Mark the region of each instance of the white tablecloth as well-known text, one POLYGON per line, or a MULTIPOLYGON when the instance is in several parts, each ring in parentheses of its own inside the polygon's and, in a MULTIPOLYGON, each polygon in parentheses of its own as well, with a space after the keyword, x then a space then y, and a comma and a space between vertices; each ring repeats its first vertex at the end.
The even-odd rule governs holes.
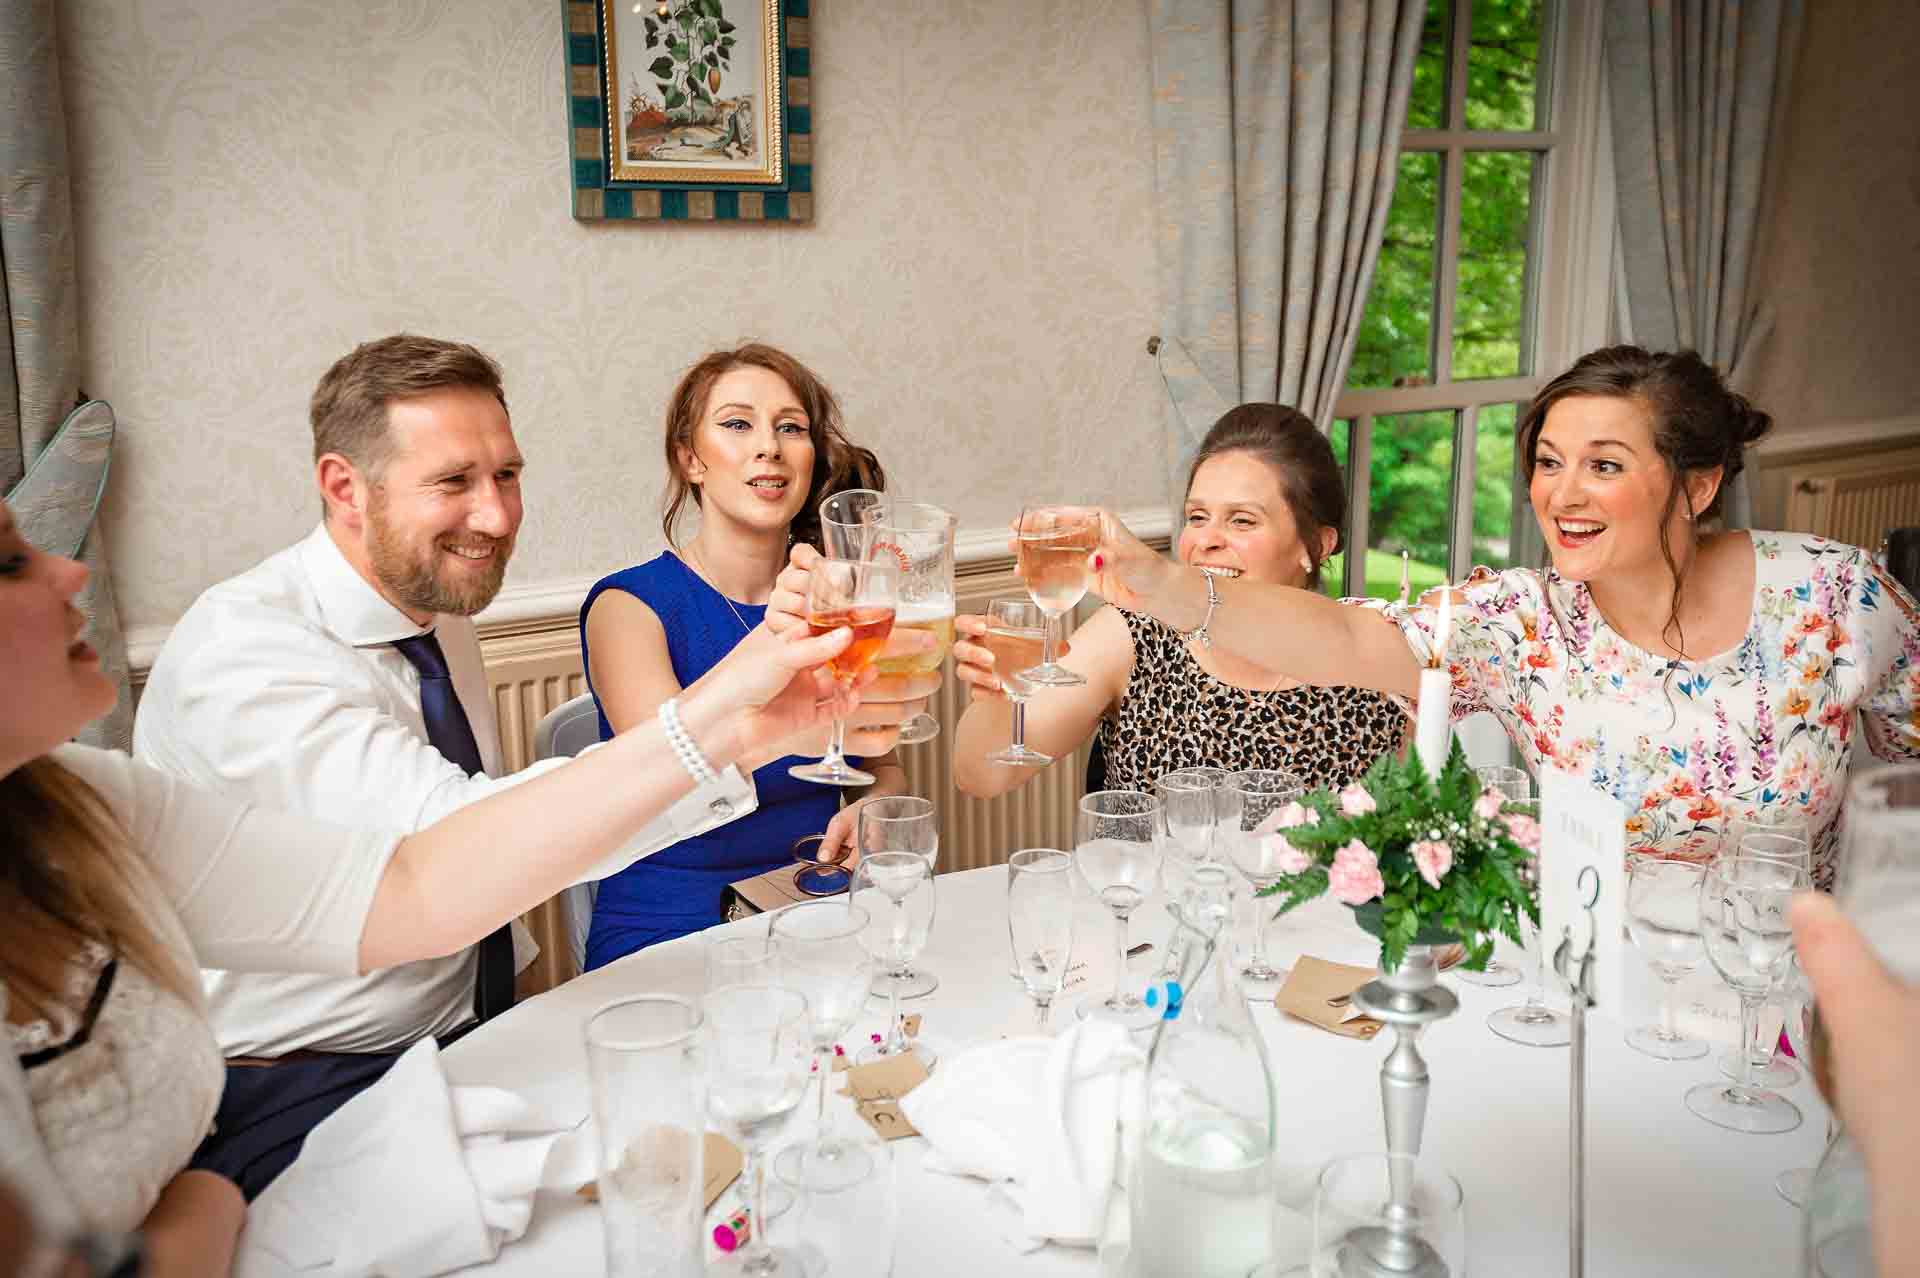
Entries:
MULTIPOLYGON (((1808 1080, 1785 1090, 1807 1116, 1802 1128, 1785 1136, 1744 1136, 1712 1126, 1687 1111, 1681 1096, 1691 1084, 1718 1076, 1711 1059, 1672 1063, 1650 1059, 1625 1045, 1621 1027, 1652 1013, 1653 982, 1633 963, 1633 1007, 1595 1012, 1589 1024, 1587 1273, 1598 1276, 1721 1275, 1737 1278, 1798 1273, 1799 1213, 1772 1191, 1775 1174, 1819 1159, 1827 1113, 1808 1080)), ((1454 1172, 1466 1192, 1471 1273, 1499 1277, 1567 1272, 1569 1052, 1510 1044, 1485 1028, 1486 1014, 1519 998, 1524 986, 1490 989, 1453 981, 1462 1009, 1423 1036, 1433 1082, 1422 1158, 1454 1172)), ((457 1042, 444 1057, 452 1081, 514 1088, 557 1114, 584 1117, 591 1111, 581 1028, 593 1010, 611 999, 648 990, 702 994, 705 980, 701 945, 684 941, 648 950, 529 1001, 457 1042)), ((1377 1071, 1393 1037, 1387 1031, 1371 1042, 1338 1038, 1256 1005, 1280 1096, 1279 1158, 1303 1176, 1332 1156, 1382 1147, 1377 1071)), ((1009 972, 1002 867, 940 876, 937 923, 921 965, 939 976, 940 989, 905 1006, 923 1014, 928 1040, 948 1050, 992 1037, 1016 1017, 1026 997, 1009 972)), ((985 1221, 985 1187, 920 1169, 923 1140, 895 1142, 901 1229, 894 1272, 904 1275, 1089 1275, 1099 1271, 1093 1252, 1053 1246, 1018 1256, 985 1221)), ((599 1275, 603 1269, 598 1209, 567 1196, 543 1193, 528 1233, 486 1269, 494 1275, 599 1275)), ((1377 951, 1341 907, 1323 900, 1281 920, 1269 932, 1274 959, 1285 964, 1302 952, 1351 963, 1372 963, 1377 951)), ((1111 949, 1111 919, 1089 897, 1077 915, 1076 958, 1111 949)), ((1169 924, 1161 900, 1152 897, 1135 915, 1131 940, 1164 943, 1169 924)), ((850 1054, 884 1023, 885 1004, 879 1000, 845 1044, 850 1054)), ((1710 968, 1684 988, 1713 986, 1710 968)), ((767 925, 754 919, 707 935, 767 925)))

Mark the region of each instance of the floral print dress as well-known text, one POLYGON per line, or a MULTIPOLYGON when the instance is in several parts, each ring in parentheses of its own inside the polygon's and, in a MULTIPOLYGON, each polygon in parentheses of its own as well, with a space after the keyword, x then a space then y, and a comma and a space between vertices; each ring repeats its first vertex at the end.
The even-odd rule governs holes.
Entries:
MULTIPOLYGON (((1551 570, 1478 571, 1457 594, 1446 652, 1455 720, 1483 710, 1497 717, 1534 774, 1547 766, 1580 775, 1626 804, 1628 851, 1702 861, 1720 850, 1731 819, 1771 822, 1803 819, 1812 833, 1816 885, 1831 886, 1844 788, 1859 731, 1869 752, 1883 760, 1920 759, 1920 628, 1914 600, 1864 550, 1807 534, 1754 532, 1755 590, 1748 632, 1731 650, 1699 661, 1670 659, 1640 649, 1612 631, 1583 583, 1568 582, 1551 570)), ((1424 605, 1386 605, 1419 661, 1430 660, 1437 609, 1424 605)))

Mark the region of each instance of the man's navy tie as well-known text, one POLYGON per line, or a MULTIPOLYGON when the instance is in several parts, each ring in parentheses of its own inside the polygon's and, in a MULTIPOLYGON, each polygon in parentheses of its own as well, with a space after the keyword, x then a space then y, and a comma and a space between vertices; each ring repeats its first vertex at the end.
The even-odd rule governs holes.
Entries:
MULTIPOLYGON (((446 758, 470 774, 484 773, 480 752, 468 718, 456 694, 442 648, 433 632, 397 641, 394 646, 414 666, 419 675, 422 713, 429 741, 446 758)), ((483 939, 478 948, 478 972, 474 1008, 479 1021, 483 1022, 512 1006, 514 989, 514 957, 510 925, 501 927, 483 939)))

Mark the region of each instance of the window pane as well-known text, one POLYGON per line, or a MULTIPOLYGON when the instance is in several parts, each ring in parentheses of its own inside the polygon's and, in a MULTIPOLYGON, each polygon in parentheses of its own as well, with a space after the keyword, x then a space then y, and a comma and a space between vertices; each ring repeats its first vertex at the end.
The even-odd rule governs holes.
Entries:
POLYGON ((1455 302, 1452 367, 1455 380, 1517 376, 1531 371, 1530 343, 1526 340, 1529 320, 1528 259, 1534 173, 1541 156, 1533 152, 1472 152, 1463 157, 1460 244, 1455 302))
MULTIPOLYGON (((1344 578, 1346 554, 1343 550, 1323 561, 1321 571, 1322 580, 1321 587, 1323 593, 1336 599, 1345 595, 1344 578)), ((1341 418, 1331 422, 1328 434, 1330 442, 1344 480, 1348 475, 1349 443, 1352 423, 1351 419, 1341 418)))
POLYGON ((1527 495, 1517 472, 1514 436, 1519 406, 1514 404, 1483 405, 1476 414, 1473 525, 1473 563, 1498 570, 1515 566, 1518 561, 1513 533, 1516 520, 1526 518, 1527 495))
POLYGON ((1449 410, 1376 417, 1373 422, 1371 440, 1369 541, 1365 595, 1378 598, 1399 598, 1402 550, 1409 553, 1408 575, 1414 597, 1445 580, 1448 559, 1455 414, 1449 410))
POLYGON ((1544 127, 1543 78, 1538 73, 1546 0, 1474 0, 1467 72, 1466 123, 1471 130, 1527 130, 1544 127))
POLYGON ((1426 385, 1430 380, 1434 300, 1434 267, 1441 155, 1436 152, 1406 152, 1401 155, 1394 196, 1347 383, 1352 388, 1426 385))
POLYGON ((1443 127, 1447 90, 1446 79, 1451 60, 1449 56, 1449 0, 1429 0, 1414 70, 1406 123, 1407 129, 1438 129, 1443 127))

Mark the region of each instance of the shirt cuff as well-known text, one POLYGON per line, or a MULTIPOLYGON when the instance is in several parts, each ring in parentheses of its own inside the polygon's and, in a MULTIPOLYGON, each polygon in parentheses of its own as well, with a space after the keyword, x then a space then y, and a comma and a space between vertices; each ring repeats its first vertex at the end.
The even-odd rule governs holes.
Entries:
POLYGON ((590 882, 609 877, 644 857, 757 810, 757 793, 750 777, 744 775, 732 764, 719 771, 716 781, 697 787, 652 821, 632 840, 577 881, 590 882))

